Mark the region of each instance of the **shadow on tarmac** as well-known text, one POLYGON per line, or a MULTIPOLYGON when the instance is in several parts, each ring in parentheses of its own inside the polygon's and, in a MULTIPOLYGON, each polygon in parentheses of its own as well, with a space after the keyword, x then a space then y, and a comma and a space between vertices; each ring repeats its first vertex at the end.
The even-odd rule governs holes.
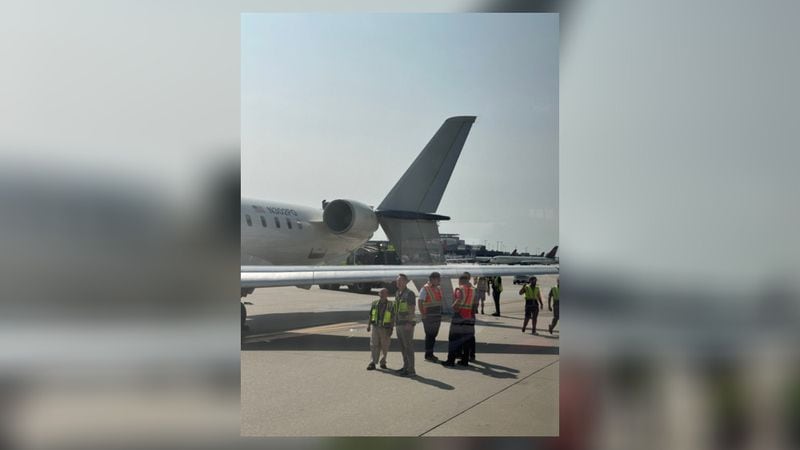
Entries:
POLYGON ((523 321, 524 319, 524 317, 514 317, 500 314, 502 315, 498 316, 503 318, 517 320, 523 321))
POLYGON ((328 311, 324 312, 308 312, 278 313, 258 315, 248 317, 247 324, 250 330, 249 334, 259 332, 274 332, 313 327, 347 322, 362 321, 366 323, 368 312, 360 311, 328 311))
POLYGON ((519 373, 519 370, 513 368, 507 367, 501 365, 493 364, 476 359, 476 361, 472 361, 471 364, 475 364, 483 366, 490 369, 496 369, 507 372, 514 373, 519 373))
MULTIPOLYGON (((286 337, 272 341, 261 341, 242 344, 241 350, 246 351, 362 351, 368 354, 370 338, 366 336, 360 337, 348 336, 304 334, 288 332, 286 337)), ((530 345, 483 343, 478 343, 477 354, 518 354, 559 355, 559 347, 530 345)), ((447 340, 438 340, 434 352, 441 354, 447 354, 447 340)), ((414 348, 416 353, 424 353, 424 339, 414 339, 414 348)), ((395 351, 399 353, 399 344, 393 338, 389 352, 395 351)))
MULTIPOLYGON (((478 320, 476 324, 481 326, 494 327, 514 329, 521 331, 521 327, 499 323, 491 322, 485 322, 478 320)), ((542 337, 550 339, 558 339, 558 334, 550 335, 547 327, 543 328, 537 326, 536 330, 539 332, 539 337, 542 337)), ((530 333, 530 327, 525 333, 530 333)))
MULTIPOLYGON (((500 367, 489 364, 487 364, 479 360, 471 361, 470 362, 469 366, 465 367, 466 370, 475 371, 484 375, 489 376, 494 378, 509 379, 509 378, 513 379, 518 378, 515 373, 519 373, 519 371, 514 369, 514 373, 506 371, 500 371, 496 370, 491 366, 500 367)), ((459 367, 458 365, 455 367, 459 367)))
POLYGON ((392 369, 386 369, 388 370, 381 369, 380 372, 401 378, 404 378, 415 381, 435 387, 444 390, 452 390, 456 389, 453 386, 443 382, 429 378, 423 377, 418 374, 410 377, 402 376, 392 369))
POLYGON ((512 329, 521 330, 520 326, 509 325, 500 323, 492 322, 486 322, 479 320, 476 323, 476 325, 491 327, 506 328, 512 329))

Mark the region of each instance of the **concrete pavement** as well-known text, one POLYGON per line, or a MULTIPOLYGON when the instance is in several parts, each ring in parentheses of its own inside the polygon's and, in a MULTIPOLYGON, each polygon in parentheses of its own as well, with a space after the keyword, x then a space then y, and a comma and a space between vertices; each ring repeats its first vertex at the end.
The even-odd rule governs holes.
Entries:
MULTIPOLYGON (((539 314, 539 337, 521 333, 523 301, 510 277, 505 280, 501 306, 502 316, 479 315, 476 326, 477 360, 467 368, 448 368, 423 360, 424 332, 420 323, 415 328, 416 366, 417 378, 398 377, 392 370, 365 371, 369 358, 369 333, 365 332, 369 305, 376 295, 363 295, 314 289, 307 291, 295 288, 260 289, 246 299, 254 304, 248 307, 250 332, 243 342, 241 356, 241 433, 249 436, 558 436, 558 326, 552 336, 546 331, 553 314, 546 311, 539 314)), ((437 340, 436 353, 442 360, 446 357, 449 320, 444 320, 437 340)), ((387 359, 390 370, 403 366, 395 336, 387 359)), ((544 276, 539 279, 544 296, 555 282, 555 276, 544 276)), ((494 312, 494 304, 487 300, 486 313, 494 312)))

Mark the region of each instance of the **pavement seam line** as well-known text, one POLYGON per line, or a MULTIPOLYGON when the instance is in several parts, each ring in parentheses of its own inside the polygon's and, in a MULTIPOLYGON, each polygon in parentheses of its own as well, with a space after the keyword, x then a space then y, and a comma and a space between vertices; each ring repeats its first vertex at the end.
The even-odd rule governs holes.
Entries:
POLYGON ((445 424, 488 400, 510 388, 524 381, 547 368, 559 362, 559 359, 556 360, 535 371, 500 390, 467 408, 455 415, 438 424, 424 432, 418 435, 418 437, 422 437, 439 427, 445 424))

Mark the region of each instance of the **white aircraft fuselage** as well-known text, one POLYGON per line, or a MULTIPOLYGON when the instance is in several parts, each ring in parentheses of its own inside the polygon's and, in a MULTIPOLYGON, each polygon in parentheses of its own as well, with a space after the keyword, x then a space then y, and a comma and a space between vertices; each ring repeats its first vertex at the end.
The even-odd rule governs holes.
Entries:
POLYGON ((557 257, 552 258, 541 256, 530 256, 532 257, 518 256, 503 255, 492 257, 489 261, 491 264, 506 264, 510 265, 519 264, 530 264, 545 265, 558 264, 559 262, 557 257))
POLYGON ((349 254, 371 238, 378 227, 378 222, 371 208, 353 201, 339 200, 330 203, 327 207, 332 207, 325 222, 325 210, 315 208, 261 200, 241 199, 241 265, 302 265, 341 264, 349 254), (349 218, 351 223, 345 223, 349 218))

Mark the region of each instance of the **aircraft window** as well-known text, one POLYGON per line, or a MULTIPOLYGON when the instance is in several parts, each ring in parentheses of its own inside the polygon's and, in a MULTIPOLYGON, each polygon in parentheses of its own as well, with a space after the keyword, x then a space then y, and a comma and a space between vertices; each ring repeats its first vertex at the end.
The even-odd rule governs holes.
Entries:
POLYGON ((260 216, 260 219, 263 227, 266 228, 267 226, 266 220, 264 216, 260 216))
POLYGON ((248 226, 252 226, 252 221, 250 215, 246 214, 245 216, 246 222, 248 226))
POLYGON ((292 229, 292 224, 290 219, 288 218, 286 219, 287 227, 290 229, 292 229))
POLYGON ((274 218, 274 221, 276 228, 280 228, 280 222, 278 217, 276 215, 274 218))
POLYGON ((297 223, 298 228, 301 230, 303 229, 302 222, 298 220, 297 223))

